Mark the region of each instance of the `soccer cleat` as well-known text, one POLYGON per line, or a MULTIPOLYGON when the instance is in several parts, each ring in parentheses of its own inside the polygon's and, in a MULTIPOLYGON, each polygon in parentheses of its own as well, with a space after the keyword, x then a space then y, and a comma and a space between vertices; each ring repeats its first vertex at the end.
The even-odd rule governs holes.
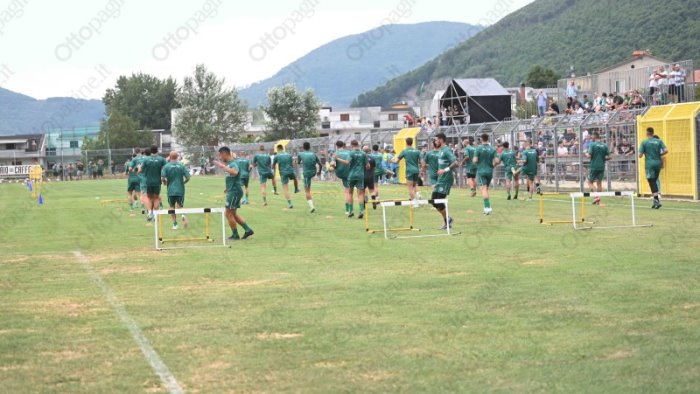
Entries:
POLYGON ((264 207, 267 207, 268 205, 269 204, 265 201, 263 204, 264 207))
POLYGON ((451 230, 454 221, 452 217, 451 216, 448 220, 448 224, 445 224, 439 229, 444 231, 448 229, 448 225, 451 230))
POLYGON ((178 225, 176 224, 174 224, 172 228, 172 230, 178 230, 178 225))
POLYGON ((311 208, 310 210, 310 214, 311 212, 312 214, 316 212, 316 209, 315 208, 311 208))
POLYGON ((254 235, 254 231, 252 230, 248 231, 246 231, 242 237, 243 241, 244 240, 250 237, 250 236, 254 235))
POLYGON ((542 195, 542 193, 541 186, 538 185, 535 190, 536 194, 541 195, 542 195))
POLYGON ((485 208, 484 211, 484 215, 487 216, 491 215, 491 214, 493 211, 493 209, 491 208, 485 208))
POLYGON ((182 215, 182 220, 183 226, 186 230, 188 228, 189 224, 189 223, 186 216, 184 215, 182 215))
POLYGON ((293 204, 289 204, 288 207, 288 209, 293 209, 294 208, 293 204))
POLYGON ((363 219, 364 217, 364 213, 360 213, 358 216, 358 219, 363 219))
POLYGON ((471 193, 471 197, 473 198, 476 197, 477 193, 474 189, 471 193))
POLYGON ((601 199, 602 198, 598 197, 597 198, 596 197, 592 203, 592 205, 600 205, 601 201, 601 199))
POLYGON ((232 235, 232 236, 227 238, 227 240, 232 241, 237 241, 241 239, 240 236, 236 235, 232 235))
POLYGON ((509 202, 512 198, 511 195, 508 195, 507 199, 509 202))
POLYGON ((353 218, 354 217, 354 213, 350 212, 352 213, 348 213, 348 218, 353 218))
POLYGON ((300 190, 299 188, 295 188, 294 193, 297 194, 301 191, 300 190))

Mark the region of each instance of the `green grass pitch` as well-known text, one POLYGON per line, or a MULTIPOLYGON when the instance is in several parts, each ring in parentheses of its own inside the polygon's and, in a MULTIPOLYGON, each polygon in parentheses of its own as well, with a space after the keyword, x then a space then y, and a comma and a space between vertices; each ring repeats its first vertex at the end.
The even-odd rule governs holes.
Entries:
MULTIPOLYGON (((294 195, 295 208, 289 211, 282 196, 269 196, 270 207, 262 207, 257 182, 251 183, 251 202, 240 211, 257 234, 231 247, 154 251, 153 232, 140 213, 133 215, 122 205, 101 205, 97 199, 125 199, 125 180, 44 184, 44 206, 39 206, 22 184, 0 184, 0 379, 3 393, 168 392, 94 277, 101 279, 185 392, 505 392, 694 392, 700 384, 700 205, 666 201, 662 210, 652 211, 648 200, 639 200, 638 221, 655 224, 653 228, 575 231, 568 225, 540 226, 537 202, 507 201, 503 192, 493 193, 494 216, 484 218, 480 198, 471 199, 463 189, 452 192, 450 206, 459 236, 385 241, 381 234, 366 235, 362 221, 345 218, 339 184, 315 184, 318 213, 310 215, 302 194, 294 195)), ((195 178, 188 186, 187 207, 219 207, 224 178, 195 178)), ((623 199, 605 198, 602 207, 588 207, 589 218, 601 223, 628 224, 630 211, 623 199)), ((443 224, 429 206, 416 210, 415 224, 427 235, 443 224)), ((547 204, 548 219, 569 219, 570 203, 563 197, 547 204)), ((384 187, 382 198, 403 198, 404 187, 384 187)), ((406 209, 392 208, 391 219, 399 225, 407 219, 406 209)), ((371 215, 373 223, 380 226, 378 210, 371 215)))

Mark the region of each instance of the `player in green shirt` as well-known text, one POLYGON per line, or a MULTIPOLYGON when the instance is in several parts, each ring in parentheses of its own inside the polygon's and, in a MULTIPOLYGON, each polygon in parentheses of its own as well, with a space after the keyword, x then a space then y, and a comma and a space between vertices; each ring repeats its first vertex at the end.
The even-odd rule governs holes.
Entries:
POLYGON ((264 206, 268 206, 267 199, 267 180, 272 180, 274 195, 278 195, 277 190, 276 180, 273 172, 271 166, 272 159, 270 157, 265 151, 265 147, 261 145, 259 148, 259 153, 254 156, 252 163, 254 167, 256 167, 260 179, 261 187, 261 193, 264 206))
POLYGON ((502 144, 503 150, 498 158, 500 163, 503 165, 506 178, 506 186, 508 195, 507 200, 512 200, 511 192, 514 187, 515 192, 514 199, 517 200, 519 191, 519 174, 514 172, 517 166, 517 153, 510 149, 509 141, 502 144))
MULTIPOLYGON (((590 159, 590 164, 588 178, 589 186, 592 192, 602 192, 602 181, 605 175, 605 169, 606 161, 611 160, 612 158, 610 150, 607 144, 600 141, 600 134, 596 132, 591 133, 592 141, 586 154, 586 157, 590 159)), ((599 205, 601 200, 600 197, 596 197, 593 202, 594 205, 599 205)))
MULTIPOLYGON (((459 164, 452 150, 447 145, 447 136, 443 133, 438 133, 435 137, 434 144, 438 150, 438 169, 437 173, 438 177, 437 181, 433 186, 432 200, 436 200, 447 199, 450 193, 452 185, 454 184, 454 171, 459 168, 459 164)), ((445 204, 434 204, 433 205, 443 218, 444 225, 440 230, 445 230, 452 227, 453 221, 451 217, 447 217, 445 204)))
POLYGON ((333 168, 337 177, 341 180, 344 189, 345 197, 345 211, 346 215, 350 215, 352 206, 352 192, 349 186, 348 180, 349 170, 349 166, 343 163, 350 161, 350 151, 347 150, 344 142, 340 140, 336 142, 336 151, 331 168, 333 168))
POLYGON ((140 149, 136 148, 133 156, 126 167, 128 183, 127 191, 128 195, 128 200, 130 204, 130 209, 134 210, 138 201, 140 200, 140 189, 141 181, 140 177, 138 173, 138 163, 136 159, 140 157, 140 149))
POLYGON ((463 146, 465 147, 463 153, 463 160, 462 164, 465 168, 465 175, 467 179, 467 185, 469 186, 471 193, 471 197, 475 197, 477 193, 476 189, 477 185, 476 179, 477 175, 477 167, 474 163, 474 160, 476 149, 474 146, 475 139, 471 136, 463 140, 463 146))
POLYGON ((365 171, 369 168, 367 156, 360 148, 360 144, 357 140, 353 140, 351 143, 352 150, 349 155, 349 160, 345 160, 338 156, 336 160, 343 164, 348 166, 348 184, 350 191, 349 211, 348 218, 354 217, 353 208, 354 210, 354 203, 352 193, 353 188, 357 190, 357 194, 360 212, 358 216, 359 219, 364 218, 365 208, 365 188, 364 183, 365 175, 365 171))
POLYGON ((418 194, 417 187, 420 175, 421 152, 413 147, 414 139, 409 137, 405 141, 407 146, 398 156, 393 159, 393 163, 398 163, 402 160, 405 160, 405 167, 406 181, 410 200, 415 200, 418 194))
POLYGON ((370 192, 373 200, 377 200, 379 197, 379 187, 381 179, 387 172, 387 170, 384 165, 384 155, 380 151, 378 145, 372 145, 372 151, 369 156, 374 160, 375 164, 373 178, 373 187, 370 192))
MULTIPOLYGON (((191 176, 189 170, 180 162, 178 153, 173 151, 169 156, 169 162, 163 168, 161 172, 162 181, 167 187, 168 202, 171 209, 180 209, 184 207, 185 193, 185 184, 190 181, 191 176)), ((173 221, 173 231, 178 229, 177 214, 170 214, 173 221)), ((188 226, 186 215, 182 213, 182 223, 186 229, 188 226)))
POLYGON ((303 142, 303 151, 297 155, 297 161, 303 167, 304 187, 307 201, 310 209, 310 213, 314 213, 315 211, 311 189, 312 178, 320 175, 322 167, 320 160, 316 154, 311 151, 311 146, 309 142, 303 142))
POLYGON ((537 167, 539 159, 539 154, 535 148, 534 150, 532 139, 528 139, 525 144, 525 149, 522 153, 519 162, 522 166, 518 171, 514 172, 516 174, 521 173, 527 178, 528 194, 529 200, 531 200, 536 187, 539 183, 537 175, 537 167))
POLYGON ((423 167, 425 170, 429 180, 431 186, 434 186, 437 182, 438 177, 437 173, 438 169, 439 154, 439 150, 434 141, 432 144, 433 149, 426 153, 423 159, 423 167))
POLYGON ((158 155, 158 149, 155 145, 150 148, 150 156, 147 156, 139 166, 139 172, 143 174, 145 178, 147 198, 146 210, 148 211, 147 221, 152 221, 154 217, 154 210, 160 205, 161 177, 162 168, 166 165, 166 160, 162 157, 158 155))
POLYGON ((244 151, 241 151, 239 157, 236 158, 236 161, 239 168, 240 174, 241 184, 244 190, 244 196, 241 202, 242 205, 246 205, 249 204, 249 184, 250 172, 252 168, 251 162, 248 158, 248 153, 244 151))
POLYGON ((255 233, 248 225, 244 219, 238 212, 240 208, 240 203, 243 196, 243 191, 240 181, 240 170, 229 147, 223 147, 219 149, 219 159, 214 162, 216 166, 226 172, 227 176, 225 180, 226 188, 226 206, 225 214, 228 223, 232 231, 232 236, 227 239, 234 240, 246 239, 255 233), (237 229, 237 225, 241 225, 245 232, 241 239, 237 229))
POLYGON ((668 149, 661 139, 654 138, 654 128, 648 127, 646 133, 647 139, 643 141, 639 149, 639 158, 645 157, 645 167, 646 177, 653 195, 653 202, 652 209, 659 209, 662 207, 660 200, 658 179, 663 163, 663 157, 668 154, 668 149))
POLYGON ((290 196, 289 187, 289 181, 292 180, 294 184, 294 193, 299 193, 298 182, 295 172, 294 165, 294 159, 289 153, 285 152, 283 145, 277 145, 277 153, 273 160, 273 169, 277 168, 280 175, 285 197, 288 203, 288 208, 293 210, 293 204, 290 196))
POLYGON ((490 200, 489 189, 493 176, 494 167, 498 164, 497 152, 489 143, 489 135, 485 133, 480 136, 481 145, 476 148, 475 155, 473 162, 477 167, 477 172, 478 184, 481 189, 482 197, 484 201, 484 215, 489 215, 493 212, 490 200))

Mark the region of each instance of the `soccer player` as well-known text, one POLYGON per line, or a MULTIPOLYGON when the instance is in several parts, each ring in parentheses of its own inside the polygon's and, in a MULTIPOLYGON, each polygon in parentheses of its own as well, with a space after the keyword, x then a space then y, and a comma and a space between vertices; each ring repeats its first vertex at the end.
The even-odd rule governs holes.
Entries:
POLYGON ((476 185, 477 167, 474 163, 474 158, 476 150, 474 146, 474 137, 471 136, 463 140, 463 146, 465 146, 463 154, 464 158, 462 163, 465 167, 465 174, 467 179, 467 183, 470 189, 472 198, 476 196, 476 185))
POLYGON ((490 201, 489 188, 493 177, 493 173, 495 165, 498 164, 497 153, 495 149, 489 144, 489 135, 485 133, 480 136, 481 145, 476 149, 473 162, 477 167, 478 184, 481 189, 481 192, 484 203, 484 215, 489 215, 493 212, 490 201))
POLYGON ((138 164, 136 160, 140 155, 141 150, 138 148, 136 148, 132 160, 128 164, 126 168, 127 173, 128 185, 127 191, 128 195, 128 199, 130 204, 130 209, 133 211, 136 207, 137 202, 140 200, 140 193, 141 181, 140 177, 138 173, 138 164))
POLYGON ((643 141, 639 149, 639 158, 645 157, 645 167, 646 177, 653 195, 653 202, 652 209, 660 209, 662 206, 660 202, 658 179, 662 166, 663 157, 668 154, 668 149, 662 140, 654 138, 654 129, 650 127, 646 130, 647 139, 643 141))
POLYGON ((294 193, 299 193, 298 182, 295 172, 294 165, 294 159, 289 153, 285 152, 283 145, 277 145, 277 153, 273 160, 273 169, 278 168, 282 183, 285 197, 288 203, 288 208, 293 210, 293 204, 290 196, 289 187, 289 181, 292 180, 294 184, 294 193))
POLYGON ((241 202, 241 205, 245 205, 249 204, 249 184, 250 172, 252 168, 251 162, 248 158, 248 153, 244 151, 240 151, 240 155, 236 160, 239 168, 240 174, 241 184, 244 189, 244 196, 241 202))
POLYGON ((359 207, 359 211, 358 219, 363 219, 365 210, 365 185, 364 187, 365 171, 369 168, 367 156, 360 148, 359 142, 354 139, 351 143, 352 150, 349 155, 349 160, 345 160, 339 157, 336 158, 337 161, 348 166, 349 170, 348 175, 348 185, 350 193, 349 211, 348 218, 355 217, 353 212, 354 206, 353 197, 352 193, 353 189, 357 189, 357 194, 359 207))
POLYGON ((335 168, 335 174, 341 181, 344 189, 345 201, 345 214, 350 215, 352 207, 352 193, 348 182, 349 168, 345 163, 349 163, 350 155, 350 151, 346 150, 345 143, 342 141, 337 141, 336 146, 337 150, 334 157, 332 168, 335 168))
POLYGON ((231 151, 229 147, 223 147, 219 149, 219 160, 214 161, 214 164, 228 174, 225 180, 226 188, 226 206, 225 215, 232 232, 232 236, 227 239, 234 241, 248 238, 255 233, 248 225, 244 219, 238 212, 243 195, 243 191, 240 181, 240 171, 231 151), (243 236, 240 237, 237 229, 237 225, 241 225, 245 231, 243 236))
POLYGON ((372 145, 372 151, 369 155, 374 161, 375 165, 374 169, 373 182, 373 187, 369 189, 373 200, 379 198, 379 186, 381 182, 381 178, 386 174, 386 168, 384 164, 384 155, 380 151, 378 145, 372 145))
POLYGON ((166 160, 158 154, 158 147, 154 145, 150 149, 150 156, 145 157, 142 163, 139 167, 139 172, 143 173, 145 179, 147 200, 146 209, 148 212, 147 221, 151 222, 154 218, 154 210, 160 205, 161 179, 161 173, 163 168, 166 164, 166 160))
MULTIPOLYGON (((591 135, 592 141, 586 154, 586 157, 590 159, 590 163, 588 179, 589 186, 592 192, 602 192, 602 181, 605 175, 605 163, 612 159, 610 150, 607 144, 600 141, 600 134, 594 131, 591 135)), ((593 202, 593 205, 599 205, 601 201, 600 197, 596 197, 593 202)))
POLYGON ((370 193, 371 199, 373 202, 373 209, 376 209, 377 205, 374 201, 378 200, 377 183, 380 181, 381 177, 388 174, 393 175, 389 170, 383 167, 381 154, 377 156, 371 153, 369 146, 364 146, 363 150, 367 156, 368 167, 365 173, 364 185, 365 187, 365 197, 368 190, 370 193))
POLYGON ((514 172, 517 166, 517 153, 510 149, 509 141, 502 144, 503 150, 499 156, 499 162, 503 165, 506 179, 507 196, 507 200, 512 200, 512 195, 511 193, 514 188, 515 193, 513 199, 517 200, 519 191, 519 174, 514 172))
POLYGON ((528 139, 525 144, 525 149, 522 153, 519 163, 521 164, 521 169, 514 171, 514 174, 522 173, 527 178, 528 196, 528 200, 532 200, 533 195, 535 188, 539 183, 537 179, 537 170, 539 158, 538 150, 534 149, 532 139, 528 139))
POLYGON ((437 173, 438 169, 439 153, 440 153, 438 147, 435 143, 435 141, 432 142, 433 149, 427 152, 424 157, 423 162, 423 166, 425 170, 429 180, 431 186, 434 186, 437 182, 438 177, 437 173))
POLYGON ((409 196, 411 200, 415 200, 417 196, 417 189, 420 173, 421 152, 413 147, 414 139, 409 137, 405 141, 407 146, 398 156, 393 159, 393 162, 398 164, 401 160, 405 160, 406 170, 406 180, 409 196))
POLYGON ((307 201, 310 209, 310 213, 315 213, 315 208, 311 188, 312 178, 321 174, 322 165, 320 160, 316 154, 310 150, 311 146, 309 142, 303 142, 303 151, 297 155, 297 160, 300 165, 302 165, 303 171, 304 188, 307 201))
MULTIPOLYGON (((433 187, 432 200, 447 199, 450 193, 451 188, 454 183, 454 170, 458 168, 459 164, 452 150, 447 145, 447 136, 443 133, 438 133, 435 137, 434 143, 439 150, 438 161, 438 177, 437 181, 433 187)), ((443 219, 444 225, 440 230, 446 230, 452 227, 453 221, 451 217, 447 217, 445 204, 432 204, 441 215, 443 219)))
POLYGON ((261 186, 261 193, 264 206, 268 206, 267 199, 267 180, 271 180, 273 188, 274 194, 278 196, 275 177, 271 167, 271 158, 265 151, 265 147, 261 145, 259 148, 259 153, 254 156, 253 160, 253 164, 257 169, 259 175, 261 186))
MULTIPOLYGON (((162 181, 167 187, 168 202, 171 209, 180 209, 184 207, 185 193, 185 184, 190 181, 191 176, 189 170, 180 162, 178 153, 173 151, 169 156, 169 162, 163 168, 161 172, 162 181)), ((177 215, 172 213, 173 230, 178 230, 177 215)), ((184 228, 188 227, 186 215, 182 213, 182 221, 184 228)))

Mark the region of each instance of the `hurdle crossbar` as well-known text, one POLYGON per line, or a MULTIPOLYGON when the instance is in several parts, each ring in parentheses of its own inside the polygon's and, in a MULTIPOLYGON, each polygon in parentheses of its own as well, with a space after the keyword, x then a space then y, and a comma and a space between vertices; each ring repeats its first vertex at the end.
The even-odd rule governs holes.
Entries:
MULTIPOLYGON (((384 229, 370 229, 370 209, 366 206, 370 204, 374 207, 373 208, 380 205, 384 203, 392 203, 404 201, 411 201, 409 200, 403 200, 397 199, 395 200, 372 200, 366 205, 365 214, 365 226, 366 232, 370 234, 374 234, 384 232, 384 229)), ((409 227, 397 228, 390 228, 386 231, 393 232, 402 232, 421 231, 420 229, 414 228, 414 206, 411 204, 409 214, 409 227)))
POLYGON ((574 220, 573 223, 574 230, 606 229, 632 228, 645 227, 653 227, 653 224, 637 224, 636 216, 635 201, 636 193, 631 191, 615 191, 611 192, 601 192, 571 193, 570 195, 572 203, 572 212, 574 220), (576 219, 576 198, 586 198, 591 197, 595 198, 602 197, 629 197, 630 199, 632 215, 631 213, 632 225, 610 226, 599 226, 595 227, 589 226, 578 226, 576 219))
MULTIPOLYGON (((386 208, 390 207, 405 206, 409 206, 413 208, 417 206, 439 204, 444 204, 446 208, 446 216, 449 221, 449 210, 448 199, 438 199, 434 200, 397 200, 385 202, 379 204, 382 208, 384 231, 384 238, 388 240, 389 238, 389 230, 387 224, 386 208)), ((431 237, 450 236, 460 234, 451 232, 451 226, 448 224, 445 234, 420 235, 406 236, 394 236, 390 239, 398 239, 420 238, 431 237)))
MULTIPOLYGON (((156 250, 166 250, 163 245, 167 243, 182 243, 208 241, 213 242, 214 240, 211 235, 210 216, 213 212, 220 214, 222 223, 221 230, 222 242, 217 246, 227 247, 225 210, 224 208, 183 208, 181 209, 166 209, 154 211, 155 229, 155 244, 156 250), (173 239, 167 239, 163 238, 164 231, 163 224, 164 221, 159 218, 163 215, 185 215, 188 214, 205 214, 205 237, 192 237, 173 239)), ((169 249, 177 249, 171 246, 169 249)))

